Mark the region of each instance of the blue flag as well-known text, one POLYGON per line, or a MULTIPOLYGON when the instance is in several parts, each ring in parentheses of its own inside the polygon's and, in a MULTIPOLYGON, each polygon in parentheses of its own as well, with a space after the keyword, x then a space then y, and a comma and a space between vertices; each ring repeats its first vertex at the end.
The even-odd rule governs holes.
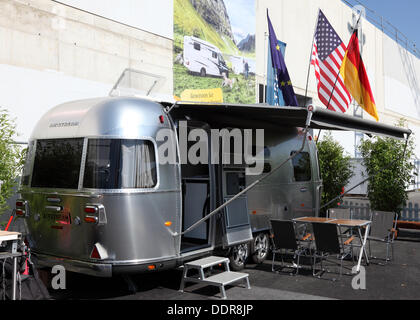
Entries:
POLYGON ((267 14, 269 33, 270 46, 272 62, 273 67, 277 72, 277 84, 283 95, 284 102, 286 106, 298 106, 297 98, 294 92, 292 84, 284 59, 283 55, 281 52, 280 47, 268 14, 268 9, 267 14))
MULTIPOLYGON (((268 58, 267 69, 267 79, 266 100, 267 104, 275 106, 284 106, 285 104, 282 92, 279 90, 277 76, 277 71, 273 68, 271 56, 271 51, 268 51, 267 58, 268 58)), ((285 55, 286 43, 278 41, 279 46, 283 56, 285 55)))

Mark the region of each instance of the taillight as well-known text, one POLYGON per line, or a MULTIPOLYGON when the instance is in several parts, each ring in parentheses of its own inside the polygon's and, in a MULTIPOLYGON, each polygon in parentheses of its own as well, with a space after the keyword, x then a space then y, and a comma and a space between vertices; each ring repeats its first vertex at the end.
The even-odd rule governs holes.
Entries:
POLYGON ((87 206, 84 208, 84 212, 90 214, 96 214, 98 211, 98 207, 94 206, 87 206))
POLYGON ((16 202, 16 208, 20 207, 24 207, 25 205, 24 201, 19 200, 17 201, 16 202))
POLYGON ((86 204, 83 210, 85 214, 85 217, 83 218, 84 222, 99 225, 103 225, 107 223, 105 209, 103 205, 101 204, 88 204, 90 203, 86 204))
POLYGON ((93 216, 86 216, 84 219, 85 222, 90 223, 95 223, 95 225, 98 221, 98 218, 93 216))
POLYGON ((90 214, 85 216, 84 221, 88 223, 92 223, 97 224, 98 222, 98 218, 96 215, 98 212, 98 208, 97 206, 89 205, 90 206, 85 206, 84 211, 85 213, 90 214))
POLYGON ((16 210, 15 212, 17 216, 25 216, 26 212, 26 201, 20 199, 16 201, 16 210))

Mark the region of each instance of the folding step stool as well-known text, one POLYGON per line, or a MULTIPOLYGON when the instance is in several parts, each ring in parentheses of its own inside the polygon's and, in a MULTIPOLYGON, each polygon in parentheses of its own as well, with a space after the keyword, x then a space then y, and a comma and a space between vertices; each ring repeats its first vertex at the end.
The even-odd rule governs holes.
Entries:
POLYGON ((229 259, 222 257, 211 256, 209 257, 190 262, 184 264, 183 274, 180 287, 180 291, 184 293, 184 287, 186 282, 202 283, 207 285, 218 286, 220 289, 222 299, 226 299, 225 285, 230 285, 236 282, 241 281, 245 281, 247 289, 251 289, 249 282, 249 275, 245 273, 231 272, 229 266, 229 259), (225 266, 225 271, 217 274, 206 277, 204 270, 208 268, 212 269, 212 267, 222 264, 225 266), (192 269, 198 270, 198 276, 192 277, 188 275, 188 271, 192 269))

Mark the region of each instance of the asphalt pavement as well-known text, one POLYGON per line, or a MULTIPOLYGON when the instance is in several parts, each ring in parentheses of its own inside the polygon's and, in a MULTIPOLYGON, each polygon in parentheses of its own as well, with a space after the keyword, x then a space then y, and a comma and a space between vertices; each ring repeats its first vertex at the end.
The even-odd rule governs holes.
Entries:
MULTIPOLYGON (((345 261, 345 273, 339 281, 332 281, 338 277, 338 267, 333 264, 326 264, 331 273, 325 273, 320 279, 312 276, 310 268, 303 268, 297 276, 290 275, 291 269, 285 269, 280 273, 272 273, 270 259, 259 265, 253 264, 248 264, 244 272, 248 273, 251 286, 250 290, 237 286, 228 286, 226 290, 228 300, 324 300, 333 299, 356 300, 420 300, 420 232, 405 230, 400 232, 399 238, 395 243, 395 259, 384 266, 382 260, 372 260, 369 266, 365 267, 366 274, 365 289, 355 289, 351 283, 361 284, 351 273, 352 261, 345 261)), ((133 276, 132 280, 138 288, 136 293, 130 292, 126 283, 122 277, 106 278, 98 278, 72 273, 67 273, 66 290, 57 290, 49 289, 52 298, 58 300, 112 299, 123 300, 220 300, 218 288, 196 284, 186 286, 184 293, 178 291, 183 270, 178 269, 167 271, 133 276)), ((372 245, 374 255, 384 258, 386 251, 385 244, 376 243, 372 245)))

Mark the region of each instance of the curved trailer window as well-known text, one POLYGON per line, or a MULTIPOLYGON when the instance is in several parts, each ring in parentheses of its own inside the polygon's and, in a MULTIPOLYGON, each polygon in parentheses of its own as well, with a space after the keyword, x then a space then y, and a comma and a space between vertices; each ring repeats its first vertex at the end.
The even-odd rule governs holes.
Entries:
POLYGON ((81 162, 83 146, 83 139, 79 138, 73 139, 54 139, 38 140, 36 143, 36 147, 34 164, 31 187, 48 188, 78 189, 78 185, 81 162))
MULTIPOLYGON (((308 152, 301 152, 292 160, 293 164, 295 181, 298 182, 303 182, 310 181, 311 179, 311 171, 310 160, 310 156, 308 152)), ((296 153, 294 150, 291 154, 292 155, 296 153)))
POLYGON ((153 143, 146 140, 105 139, 89 139, 83 185, 86 188, 101 189, 152 188, 156 186, 157 182, 155 151, 153 143))

